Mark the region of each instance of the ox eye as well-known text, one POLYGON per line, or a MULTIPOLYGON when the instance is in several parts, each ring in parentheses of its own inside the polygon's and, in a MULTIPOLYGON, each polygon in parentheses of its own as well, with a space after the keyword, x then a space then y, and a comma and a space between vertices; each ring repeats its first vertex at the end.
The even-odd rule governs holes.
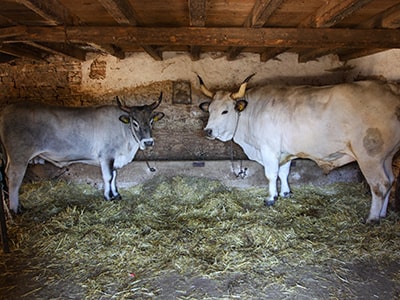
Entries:
POLYGON ((225 109, 221 114, 223 115, 228 113, 227 109, 226 111, 225 109))
POLYGON ((136 129, 139 128, 139 123, 136 121, 132 119, 132 124, 136 129))

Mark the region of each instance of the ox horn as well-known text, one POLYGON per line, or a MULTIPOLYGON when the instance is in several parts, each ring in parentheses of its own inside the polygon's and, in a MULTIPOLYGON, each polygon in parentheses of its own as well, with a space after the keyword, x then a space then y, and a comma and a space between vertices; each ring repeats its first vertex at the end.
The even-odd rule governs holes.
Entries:
POLYGON ((198 74, 197 76, 200 82, 200 86, 201 90, 203 93, 205 95, 211 98, 213 98, 215 94, 216 93, 214 93, 207 89, 207 88, 204 83, 202 79, 198 74))
POLYGON ((239 99, 244 97, 248 82, 255 74, 256 73, 253 73, 244 80, 241 85, 238 92, 234 93, 231 94, 231 98, 235 100, 239 99))
POLYGON ((161 90, 159 97, 157 101, 153 102, 150 106, 152 110, 156 109, 160 104, 162 100, 163 94, 163 93, 161 90))
POLYGON ((130 113, 131 110, 130 109, 128 106, 123 105, 118 96, 115 97, 115 98, 118 104, 118 107, 122 110, 126 112, 130 113))

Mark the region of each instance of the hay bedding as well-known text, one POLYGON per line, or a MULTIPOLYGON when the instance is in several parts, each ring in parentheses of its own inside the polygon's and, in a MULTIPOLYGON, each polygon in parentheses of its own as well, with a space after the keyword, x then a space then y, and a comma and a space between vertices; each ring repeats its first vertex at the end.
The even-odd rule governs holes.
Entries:
POLYGON ((294 189, 294 198, 279 200, 275 207, 267 208, 262 205, 266 189, 256 188, 240 190, 228 188, 218 182, 202 178, 159 176, 142 185, 121 191, 124 200, 117 202, 102 201, 101 192, 87 185, 78 185, 56 180, 23 185, 21 193, 21 200, 27 211, 15 219, 15 224, 8 227, 13 253, 0 256, 0 299, 261 299, 358 299, 394 299, 400 296, 400 224, 398 215, 392 213, 378 226, 363 225, 362 220, 369 210, 369 196, 362 185, 337 184, 320 188, 310 186, 294 189))

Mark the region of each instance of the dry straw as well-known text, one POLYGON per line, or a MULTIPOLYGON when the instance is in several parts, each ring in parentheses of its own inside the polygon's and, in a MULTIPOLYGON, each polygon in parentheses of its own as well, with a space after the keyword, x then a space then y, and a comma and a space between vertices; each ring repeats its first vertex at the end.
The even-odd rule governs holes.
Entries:
MULTIPOLYGON (((367 215, 370 203, 364 186, 340 183, 320 188, 311 186, 294 189, 295 197, 279 200, 274 207, 267 208, 262 205, 267 192, 263 189, 255 188, 239 190, 225 187, 217 181, 201 178, 159 176, 144 184, 121 191, 124 200, 117 202, 107 202, 102 199, 101 192, 87 185, 79 185, 58 181, 49 181, 24 185, 21 194, 22 202, 26 209, 25 213, 15 219, 16 224, 8 226, 13 254, 4 257, 4 261, 19 267, 7 267, 8 271, 0 276, 16 276, 16 272, 25 272, 46 283, 25 292, 25 296, 48 297, 64 284, 72 286, 71 295, 75 293, 81 298, 92 299, 151 299, 161 295, 162 279, 177 274, 186 278, 203 278, 213 280, 226 280, 235 276, 246 276, 259 291, 276 290, 290 298, 308 285, 299 281, 291 282, 290 270, 295 270, 302 266, 329 266, 330 276, 335 276, 343 285, 353 280, 347 265, 364 260, 375 260, 398 261, 400 254, 400 223, 397 215, 393 213, 377 227, 363 224, 362 220, 367 215)), ((256 294, 249 290, 237 291, 234 284, 227 285, 220 298, 250 297, 256 294)), ((213 298, 204 291, 175 289, 174 293, 181 299, 213 298)), ((15 285, 0 287, 0 292, 9 293, 16 289, 15 285)), ((332 291, 331 297, 337 296, 337 292, 332 291)), ((320 278, 322 284, 326 278, 320 278)))

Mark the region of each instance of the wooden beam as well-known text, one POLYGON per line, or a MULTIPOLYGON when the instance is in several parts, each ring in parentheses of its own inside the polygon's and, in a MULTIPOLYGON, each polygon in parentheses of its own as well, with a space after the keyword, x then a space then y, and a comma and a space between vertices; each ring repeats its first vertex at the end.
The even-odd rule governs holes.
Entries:
POLYGON ((400 28, 400 4, 398 4, 388 9, 382 13, 374 16, 374 17, 364 22, 357 26, 357 28, 363 29, 374 28, 384 28, 393 29, 400 28))
POLYGON ((257 0, 254 5, 251 12, 247 18, 244 24, 244 27, 250 27, 259 28, 264 26, 268 21, 270 17, 281 5, 284 0, 257 0))
POLYGON ((111 55, 120 59, 124 59, 125 57, 125 52, 119 47, 113 44, 104 44, 88 43, 88 44, 94 48, 99 50, 102 52, 107 53, 111 55))
POLYGON ((354 50, 350 52, 348 51, 340 53, 338 55, 341 61, 347 61, 349 60, 358 58, 374 54, 384 51, 388 49, 382 49, 375 48, 371 49, 361 49, 354 51, 354 50))
POLYGON ((266 48, 260 55, 260 61, 262 62, 266 62, 271 59, 273 59, 280 54, 285 52, 291 48, 266 48))
POLYGON ((328 5, 323 5, 316 13, 308 18, 302 22, 301 27, 327 28, 332 26, 339 22, 345 18, 351 15, 361 8, 373 0, 336 0, 334 1, 329 1, 328 5))
POLYGON ((136 13, 129 2, 130 1, 124 0, 98 0, 111 16, 116 20, 118 24, 135 26, 139 24, 138 17, 136 13))
POLYGON ((155 46, 149 45, 144 45, 142 44, 141 46, 151 57, 157 61, 162 61, 163 59, 162 55, 162 51, 155 46))
POLYGON ((188 0, 189 16, 189 25, 193 27, 204 27, 206 23, 206 4, 207 0, 188 0))
MULTIPOLYGON (((254 5, 251 12, 244 23, 243 27, 248 28, 252 27, 253 28, 259 28, 264 26, 268 21, 271 15, 279 8, 283 1, 284 0, 257 0, 254 5)), ((240 54, 244 47, 231 47, 227 53, 227 60, 233 60, 240 54)))
POLYGON ((11 27, 0 28, 0 37, 1 39, 18 36, 22 35, 26 33, 26 26, 9 26, 11 27))
MULTIPOLYGON (((395 29, 400 28, 399 20, 400 12, 400 4, 396 4, 398 5, 393 6, 385 11, 360 24, 355 28, 359 29, 382 28, 395 29)), ((345 61, 361 57, 370 55, 381 52, 388 49, 383 49, 379 48, 373 49, 360 49, 355 51, 349 52, 348 50, 334 49, 330 50, 338 53, 339 59, 345 61)))
MULTIPOLYGON (((204 27, 206 24, 206 6, 207 0, 188 0, 189 18, 189 25, 192 27, 204 27)), ((200 59, 201 51, 201 47, 199 46, 195 46, 191 45, 190 47, 190 51, 191 59, 194 60, 198 60, 200 59)))
POLYGON ((289 47, 310 48, 369 48, 373 47, 386 49, 395 48, 400 48, 400 30, 372 29, 352 29, 330 28, 319 29, 307 28, 218 28, 182 27, 171 27, 157 28, 151 27, 114 26, 110 27, 82 26, 68 27, 58 26, 54 27, 40 26, 27 27, 27 33, 19 36, 19 39, 41 42, 57 42, 64 41, 66 37, 72 42, 93 42, 102 44, 129 43, 140 45, 181 46, 193 45, 200 46, 212 46, 227 47, 231 46, 244 47, 270 47, 285 48, 289 47))
POLYGON ((40 49, 49 53, 56 55, 60 55, 69 58, 76 59, 81 61, 85 61, 87 52, 80 48, 74 45, 65 43, 42 43, 40 44, 35 42, 29 41, 25 42, 25 44, 35 48, 40 49))
POLYGON ((9 62, 18 58, 18 57, 4 53, 1 53, 0 51, 0 63, 5 63, 9 62))
MULTIPOLYGON (((332 26, 339 22, 343 19, 353 14, 358 10, 370 2, 372 0, 335 0, 337 1, 332 1, 327 5, 322 6, 315 14, 309 17, 302 22, 299 27, 327 28, 332 26)), ((310 60, 314 60, 320 57, 329 53, 329 48, 321 48, 318 50, 314 49, 310 52, 299 49, 292 49, 293 52, 299 53, 298 62, 306 62, 310 60)))
POLYGON ((65 24, 72 25, 76 25, 80 22, 71 15, 67 9, 56 0, 50 0, 46 1, 38 0, 17 0, 17 1, 36 13, 46 20, 48 21, 48 25, 58 25, 65 24))
POLYGON ((23 58, 28 58, 36 60, 44 60, 43 55, 34 50, 28 49, 19 45, 3 43, 0 46, 0 52, 3 53, 13 56, 23 58))

